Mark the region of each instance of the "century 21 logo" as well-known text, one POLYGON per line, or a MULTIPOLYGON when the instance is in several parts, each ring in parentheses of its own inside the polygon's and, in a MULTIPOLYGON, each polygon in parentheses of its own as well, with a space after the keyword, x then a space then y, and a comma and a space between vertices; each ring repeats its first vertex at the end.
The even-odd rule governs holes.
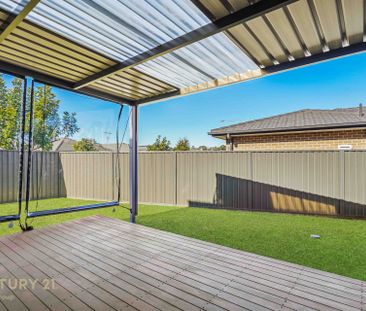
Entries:
POLYGON ((46 279, 48 278, 42 279, 16 278, 0 278, 0 289, 4 289, 6 285, 9 289, 13 290, 17 289, 20 290, 31 289, 35 289, 37 285, 38 286, 39 286, 45 290, 50 290, 55 289, 55 283, 54 279, 46 279))

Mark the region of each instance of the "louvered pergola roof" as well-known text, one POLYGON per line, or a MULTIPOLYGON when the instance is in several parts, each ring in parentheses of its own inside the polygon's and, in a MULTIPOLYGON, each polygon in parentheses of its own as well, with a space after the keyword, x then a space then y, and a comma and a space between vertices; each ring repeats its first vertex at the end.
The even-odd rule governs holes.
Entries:
POLYGON ((0 0, 0 71, 22 76, 31 76, 37 81, 112 101, 134 105, 186 94, 260 77, 277 72, 341 56, 364 51, 366 46, 366 0, 140 0, 0 0))

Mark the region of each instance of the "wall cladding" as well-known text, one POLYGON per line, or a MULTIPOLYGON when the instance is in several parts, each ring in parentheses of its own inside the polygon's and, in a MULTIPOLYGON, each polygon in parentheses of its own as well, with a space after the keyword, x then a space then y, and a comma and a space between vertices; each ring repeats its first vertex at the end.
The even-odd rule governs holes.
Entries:
POLYGON ((353 149, 366 149, 366 129, 355 129, 353 130, 323 131, 321 132, 311 132, 279 134, 269 134, 233 137, 233 145, 235 151, 245 151, 272 150, 270 151, 279 150, 277 151, 286 150, 338 150, 338 145, 352 145, 353 149))

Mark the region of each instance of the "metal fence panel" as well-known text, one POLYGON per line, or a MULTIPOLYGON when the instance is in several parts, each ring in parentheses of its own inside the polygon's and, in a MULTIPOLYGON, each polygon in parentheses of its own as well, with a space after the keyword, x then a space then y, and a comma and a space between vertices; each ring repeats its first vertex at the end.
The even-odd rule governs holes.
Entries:
MULTIPOLYGON (((366 216, 366 151, 313 151, 249 152, 145 152, 139 154, 139 203, 147 203, 262 211, 351 216, 366 216)), ((35 198, 38 191, 40 198, 67 197, 98 200, 115 200, 117 196, 117 154, 94 152, 68 153, 49 153, 43 152, 33 154, 33 162, 31 196, 35 198)), ((0 151, 0 202, 17 201, 18 152, 0 151)), ((129 201, 129 155, 123 152, 120 156, 121 201, 129 201)))
POLYGON ((267 211, 276 211, 300 213, 319 214, 336 215, 339 209, 340 187, 340 152, 254 152, 252 158, 254 190, 253 199, 253 206, 257 209, 267 211))
POLYGON ((37 197, 40 199, 61 197, 65 197, 65 194, 60 186, 60 173, 62 177, 59 154, 55 152, 34 152, 32 155, 31 185, 30 189, 31 193, 31 199, 36 199, 37 197))
MULTIPOLYGON (((59 154, 54 152, 34 152, 32 155, 32 161, 31 180, 30 195, 31 199, 35 199, 38 197, 39 199, 59 197, 65 196, 60 186, 60 169, 59 154)), ((18 181, 19 159, 19 153, 15 151, 0 151, 0 203, 13 202, 18 199, 18 181)), ((25 186, 26 174, 24 174, 23 186, 25 191, 25 186)), ((27 154, 25 154, 25 166, 27 154)))
MULTIPOLYGON (((175 185, 176 175, 176 154, 171 152, 155 152, 151 153, 139 153, 139 202, 146 203, 163 204, 176 205, 176 189, 175 185)), ((120 160, 121 194, 121 201, 129 201, 129 157, 128 153, 123 153, 119 154, 120 160)), ((114 154, 115 167, 117 168, 117 156, 114 154)), ((115 193, 117 188, 117 183, 115 183, 115 193)))
POLYGON ((0 201, 1 203, 16 201, 18 194, 18 165, 19 157, 18 152, 6 151, 0 151, 0 201))
POLYGON ((66 197, 85 199, 100 200, 110 201, 116 199, 114 187, 114 170, 113 155, 112 153, 92 152, 80 152, 76 153, 60 153, 61 166, 63 173, 63 179, 66 197))
POLYGON ((251 154, 245 152, 241 153, 223 152, 181 152, 177 154, 177 204, 180 205, 214 207, 241 209, 250 208, 249 203, 249 198, 245 195, 250 187, 250 169, 248 163, 251 154))
MULTIPOLYGON (((123 153, 121 154, 120 155, 120 169, 121 185, 120 189, 121 193, 121 200, 125 202, 129 201, 129 154, 127 153, 123 153)), ((114 157, 115 162, 117 158, 116 154, 114 157)), ((117 189, 117 187, 114 188, 117 189)))
POLYGON ((176 186, 175 188, 176 176, 175 163, 177 154, 169 152, 157 152, 155 153, 139 153, 139 201, 142 202, 149 203, 168 204, 172 205, 176 204, 175 198, 176 186))
POLYGON ((344 154, 345 159, 344 164, 344 182, 343 184, 344 200, 341 201, 341 209, 340 214, 346 214, 350 216, 361 216, 366 217, 366 206, 365 208, 366 200, 366 152, 358 151, 356 152, 348 152, 344 154))

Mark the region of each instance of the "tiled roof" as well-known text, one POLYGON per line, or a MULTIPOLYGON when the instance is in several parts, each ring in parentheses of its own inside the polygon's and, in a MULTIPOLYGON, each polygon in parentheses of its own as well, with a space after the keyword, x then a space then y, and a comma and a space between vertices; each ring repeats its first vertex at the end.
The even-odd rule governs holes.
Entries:
POLYGON ((217 136, 229 134, 241 134, 264 133, 287 131, 313 130, 318 129, 326 129, 350 127, 366 126, 366 108, 360 109, 360 107, 355 107, 353 108, 340 108, 331 110, 307 109, 279 115, 245 122, 219 128, 213 129, 209 132, 210 135, 217 136))

